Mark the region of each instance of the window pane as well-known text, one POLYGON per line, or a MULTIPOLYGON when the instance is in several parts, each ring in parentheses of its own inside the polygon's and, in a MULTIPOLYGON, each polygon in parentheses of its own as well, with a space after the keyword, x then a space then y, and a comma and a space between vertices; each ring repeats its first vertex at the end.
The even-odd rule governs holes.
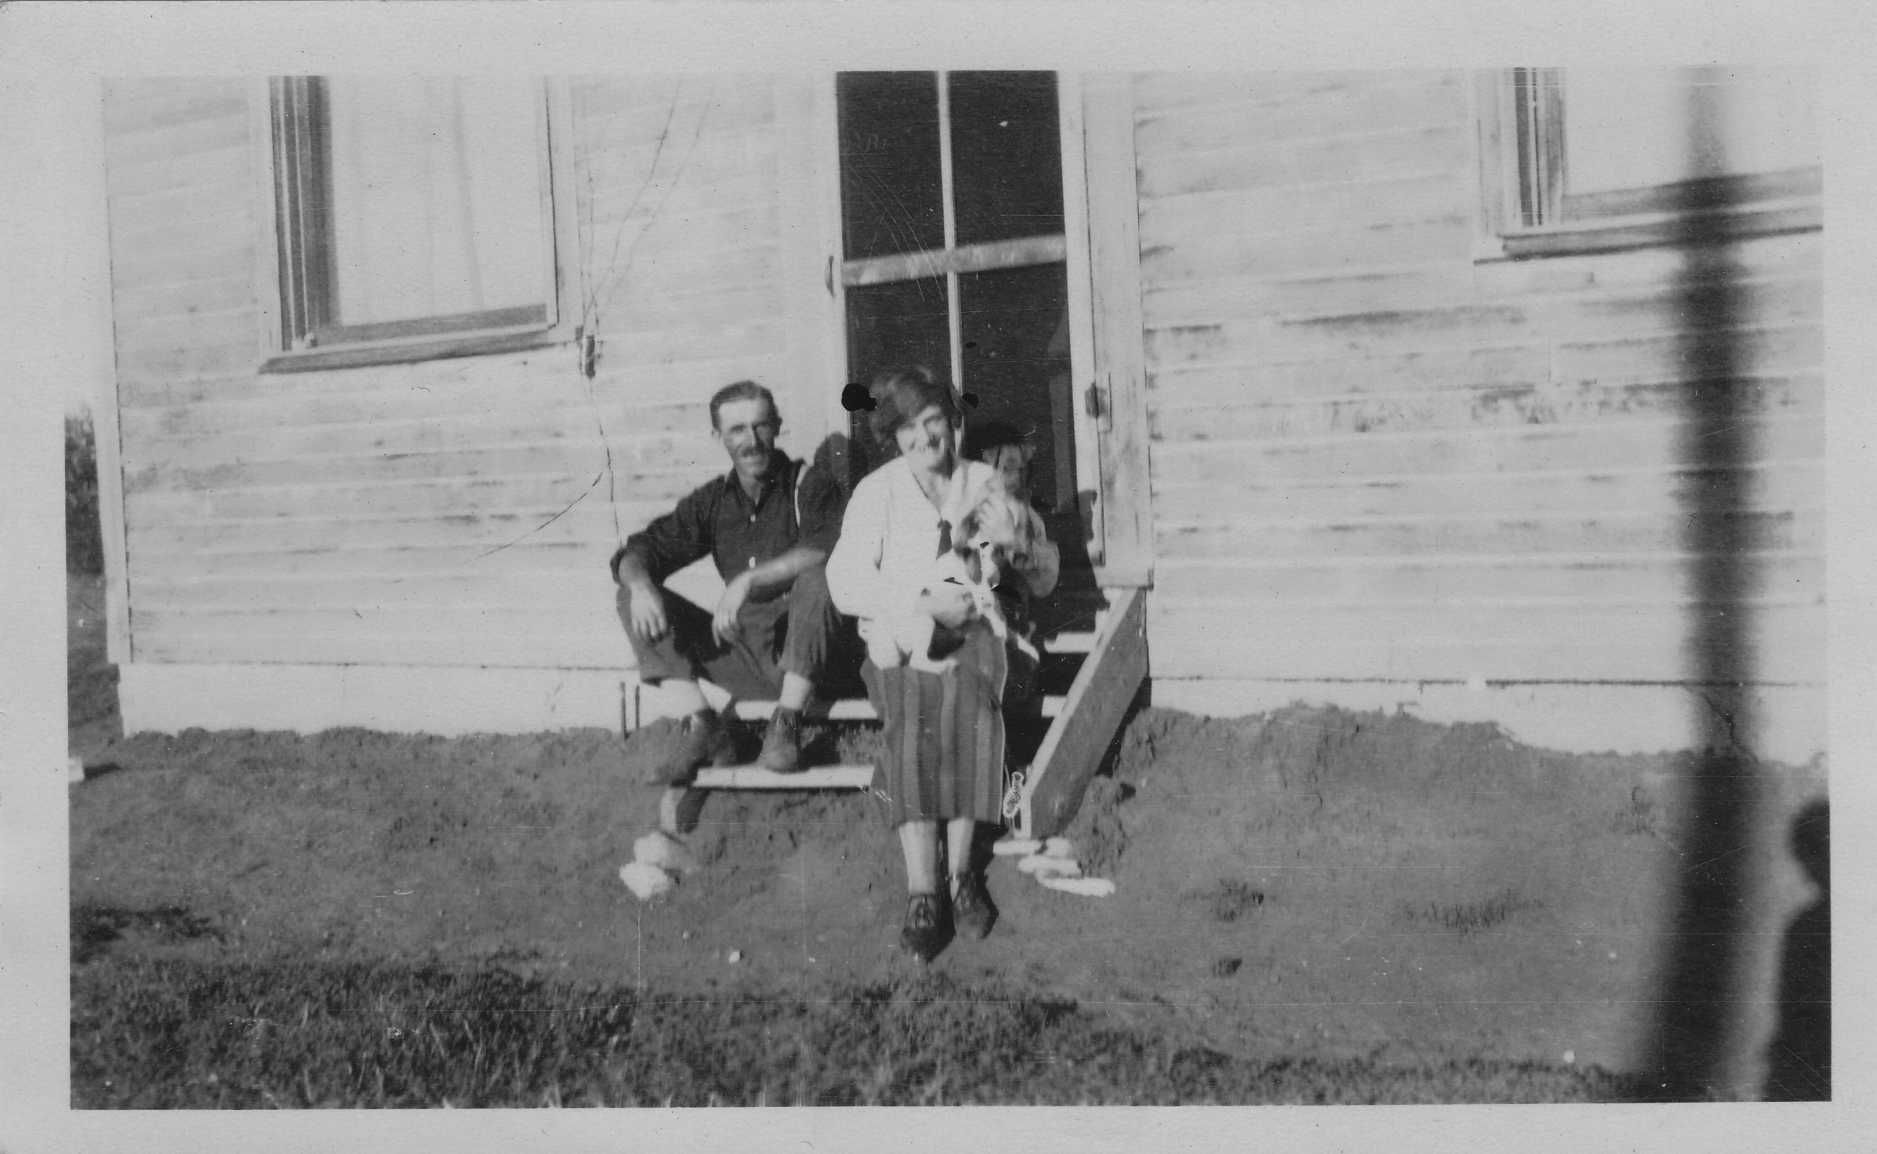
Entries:
POLYGON ((1056 76, 1048 72, 950 72, 949 77, 957 242, 962 245, 1021 237, 1057 234, 1064 232, 1056 76))
POLYGON ((525 79, 333 78, 329 83, 333 283, 330 318, 341 325, 359 325, 540 305, 547 297, 538 83, 525 79))
POLYGON ((1763 173, 1819 164, 1814 78, 1807 72, 1776 69, 1635 71, 1611 69, 1569 69, 1564 74, 1566 180, 1570 194, 1642 188, 1684 180, 1696 175, 1763 173), (1724 156, 1692 157, 1690 129, 1696 96, 1710 104, 1724 156))
POLYGON ((1028 471, 1033 503, 1042 509, 1054 508, 1073 497, 1073 395, 1067 324, 1067 282, 1065 265, 1060 263, 960 276, 963 346, 963 388, 978 400, 966 417, 966 446, 974 446, 973 423, 995 420, 1014 426, 1036 449, 1028 471))
POLYGON ((944 242, 936 76, 930 72, 841 73, 837 81, 845 256, 852 259, 941 248, 944 242))
MULTIPOLYGON (((949 323, 945 279, 927 278, 918 280, 852 287, 846 291, 849 372, 851 380, 864 385, 883 369, 909 363, 922 363, 950 380, 949 323)), ((889 454, 875 454, 865 412, 855 414, 851 433, 855 444, 854 458, 861 468, 853 475, 857 478, 889 454)))

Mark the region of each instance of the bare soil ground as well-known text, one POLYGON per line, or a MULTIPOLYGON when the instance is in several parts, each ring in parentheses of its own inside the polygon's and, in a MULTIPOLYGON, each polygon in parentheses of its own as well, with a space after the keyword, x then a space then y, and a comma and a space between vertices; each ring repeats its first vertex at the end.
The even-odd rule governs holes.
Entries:
MULTIPOLYGON (((1489 725, 1434 725, 1406 716, 1301 708, 1234 720, 1206 719, 1149 708, 1136 715, 1068 831, 1088 872, 1114 880, 1114 896, 1089 899, 1045 890, 1001 858, 989 878, 1004 917, 986 942, 957 942, 933 964, 953 990, 1027 990, 1098 1012, 1113 1026, 1244 1059, 1316 1061, 1356 1058, 1406 1066, 1495 1058, 1639 1072, 1673 885, 1681 872, 1683 756, 1573 756, 1525 747, 1489 725)), ((665 899, 642 905, 617 880, 635 838, 654 827, 657 796, 628 764, 640 745, 604 731, 453 739, 344 730, 308 736, 251 732, 119 735, 113 674, 103 663, 97 582, 72 579, 72 743, 93 774, 71 791, 71 900, 90 911, 128 910, 97 948, 150 959, 432 962, 719 1000, 749 994, 810 999, 902 977, 911 963, 893 949, 905 901, 897 846, 868 794, 714 795, 692 845, 705 866, 665 899)), ((1825 793, 1824 766, 1764 766, 1771 845, 1778 845, 1798 808, 1825 793)), ((1792 862, 1772 853, 1765 916, 1781 927, 1812 895, 1792 862)))

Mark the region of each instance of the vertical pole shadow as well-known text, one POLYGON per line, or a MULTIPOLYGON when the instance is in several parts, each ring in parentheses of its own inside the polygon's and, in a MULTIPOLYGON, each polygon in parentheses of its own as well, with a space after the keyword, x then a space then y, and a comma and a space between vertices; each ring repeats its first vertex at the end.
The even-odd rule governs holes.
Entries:
POLYGON ((1750 463, 1755 456, 1754 429, 1742 397, 1745 355, 1737 335, 1749 316, 1730 242, 1734 191, 1724 179, 1724 129, 1715 85, 1727 82, 1717 69, 1693 73, 1688 102, 1689 178, 1677 186, 1675 241, 1684 258, 1678 279, 1684 407, 1677 456, 1689 480, 1681 496, 1690 569, 1687 588, 1686 679, 1693 689, 1698 751, 1686 797, 1689 819, 1670 942, 1663 970, 1651 1055, 1656 1065, 1645 1096, 1665 1100, 1702 1100, 1735 1095, 1746 965, 1746 918, 1751 907, 1753 814, 1756 791, 1751 686, 1756 672, 1748 616, 1755 581, 1751 566, 1750 463))

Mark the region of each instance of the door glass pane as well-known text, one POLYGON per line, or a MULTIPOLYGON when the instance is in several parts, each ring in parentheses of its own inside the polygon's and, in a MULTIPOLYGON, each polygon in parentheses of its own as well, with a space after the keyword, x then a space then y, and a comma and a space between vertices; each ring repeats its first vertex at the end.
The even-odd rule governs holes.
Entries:
POLYGON ((961 245, 1030 236, 1061 234, 1064 230, 1056 76, 1049 72, 952 72, 949 79, 957 242, 961 245))
POLYGON ((843 73, 836 77, 845 254, 848 260, 942 248, 944 240, 936 74, 913 72, 843 73))
POLYGON ((1014 426, 1036 450, 1028 470, 1033 504, 1050 510, 1071 501, 1074 495, 1073 421, 1065 264, 1059 263, 960 276, 964 390, 976 396, 977 405, 966 414, 966 451, 974 451, 979 439, 973 427, 993 420, 1014 426))
POLYGON ((528 79, 370 78, 334 78, 329 82, 331 211, 334 272, 332 319, 341 324, 356 325, 537 305, 544 301, 546 260, 538 84, 528 79))
MULTIPOLYGON (((883 369, 910 363, 923 364, 951 380, 948 307, 944 278, 929 278, 849 288, 846 293, 848 328, 848 360, 850 380, 864 385, 883 369)), ((868 413, 855 413, 851 435, 857 478, 894 453, 891 445, 877 451, 869 431, 868 413)))

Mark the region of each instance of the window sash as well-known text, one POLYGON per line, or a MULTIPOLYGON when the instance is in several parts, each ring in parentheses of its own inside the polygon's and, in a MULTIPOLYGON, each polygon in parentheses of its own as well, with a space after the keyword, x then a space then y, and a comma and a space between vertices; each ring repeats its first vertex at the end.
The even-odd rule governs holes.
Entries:
POLYGON ((1818 165, 1675 181, 1635 188, 1570 194, 1565 167, 1566 104, 1560 70, 1520 68, 1502 71, 1483 78, 1480 102, 1482 192, 1485 204, 1486 256, 1509 258, 1623 250, 1689 241, 1688 220, 1701 219, 1700 237, 1715 241, 1818 229, 1822 223, 1822 176, 1818 165))
POLYGON ((551 162, 549 100, 544 90, 538 105, 543 227, 540 303, 379 322, 342 324, 333 317, 331 306, 336 285, 329 128, 330 101, 324 77, 278 77, 270 82, 279 292, 280 354, 263 366, 263 370, 294 370, 425 359, 535 347, 558 339, 561 261, 554 167, 551 162))

